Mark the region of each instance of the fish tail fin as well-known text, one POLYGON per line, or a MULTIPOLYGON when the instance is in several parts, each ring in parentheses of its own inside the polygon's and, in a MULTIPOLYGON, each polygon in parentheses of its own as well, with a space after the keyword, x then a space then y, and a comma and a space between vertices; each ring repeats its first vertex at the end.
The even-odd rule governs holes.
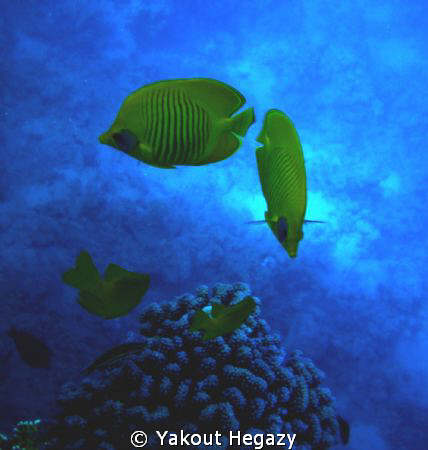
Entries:
POLYGON ((233 155, 238 150, 241 145, 240 135, 242 138, 246 134, 249 127, 255 120, 254 108, 249 108, 241 113, 225 121, 220 124, 221 127, 219 136, 214 147, 210 150, 206 156, 199 161, 194 165, 201 165, 221 161, 233 155))
POLYGON ((238 114, 232 118, 232 131, 240 136, 244 137, 247 133, 248 129, 255 121, 255 115, 254 108, 249 108, 238 114))

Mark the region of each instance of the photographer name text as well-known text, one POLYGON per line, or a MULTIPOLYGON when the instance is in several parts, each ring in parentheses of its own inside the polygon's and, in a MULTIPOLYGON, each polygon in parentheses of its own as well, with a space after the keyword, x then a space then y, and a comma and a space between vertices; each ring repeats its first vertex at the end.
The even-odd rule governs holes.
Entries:
MULTIPOLYGON (((266 446, 283 446, 288 449, 292 449, 297 434, 283 434, 279 433, 275 434, 243 434, 239 431, 234 432, 230 431, 228 435, 229 441, 229 445, 248 446, 253 446, 257 450, 264 448, 266 446)), ((163 432, 155 431, 159 438, 161 446, 167 445, 174 446, 196 446, 202 444, 209 446, 213 445, 220 446, 222 445, 220 441, 222 434, 216 431, 214 434, 192 434, 181 431, 180 434, 172 433, 168 431, 163 432)))

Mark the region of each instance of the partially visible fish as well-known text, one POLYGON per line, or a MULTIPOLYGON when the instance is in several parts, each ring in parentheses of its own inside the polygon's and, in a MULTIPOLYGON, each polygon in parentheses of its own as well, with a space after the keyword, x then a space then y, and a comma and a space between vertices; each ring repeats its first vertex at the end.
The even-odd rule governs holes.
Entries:
POLYGON ((108 350, 98 357, 95 360, 92 364, 85 369, 83 373, 87 375, 96 370, 99 369, 111 366, 116 362, 127 356, 131 354, 140 352, 144 350, 147 346, 147 344, 140 343, 136 342, 131 342, 129 343, 121 344, 109 350, 108 350))
POLYGON ((91 257, 88 252, 82 251, 77 258, 76 263, 76 267, 68 270, 62 276, 63 281, 79 290, 79 296, 78 301, 81 306, 93 314, 97 315, 106 319, 116 318, 125 315, 138 305, 148 289, 150 282, 150 276, 147 274, 142 274, 129 271, 113 263, 107 267, 103 279, 94 264, 91 257))
POLYGON ((20 356, 25 363, 34 368, 50 368, 51 364, 51 351, 42 340, 28 332, 19 330, 18 331, 13 325, 7 334, 14 340, 15 346, 20 356))
POLYGON ((343 444, 346 445, 349 443, 350 435, 350 429, 349 422, 339 415, 338 414, 337 418, 339 426, 339 430, 341 439, 343 444))
POLYGON ((201 339, 205 340, 226 334, 232 332, 245 322, 249 315, 254 311, 255 303, 251 296, 247 296, 241 301, 235 304, 227 306, 222 304, 214 303, 203 308, 195 313, 192 323, 189 329, 192 331, 205 330, 205 333, 201 339))

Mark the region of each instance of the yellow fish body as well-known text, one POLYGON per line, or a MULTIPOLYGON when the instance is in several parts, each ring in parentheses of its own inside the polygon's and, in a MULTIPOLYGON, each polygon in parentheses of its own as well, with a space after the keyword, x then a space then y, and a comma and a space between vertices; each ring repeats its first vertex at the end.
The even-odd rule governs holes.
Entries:
POLYGON ((245 102, 243 95, 227 84, 212 79, 194 78, 161 81, 147 85, 130 94, 124 101, 112 126, 99 137, 100 142, 118 149, 139 160, 157 167, 172 168, 176 165, 201 165, 224 160, 233 154, 241 145, 240 135, 244 137, 249 127, 255 120, 253 107, 231 117, 245 102))
POLYGON ((268 209, 265 213, 265 219, 275 236, 285 249, 290 257, 294 259, 297 255, 298 242, 304 237, 302 229, 306 210, 307 199, 306 176, 302 147, 296 130, 290 119, 282 111, 271 109, 266 113, 262 130, 257 139, 264 146, 257 149, 256 154, 259 176, 262 189, 268 209))

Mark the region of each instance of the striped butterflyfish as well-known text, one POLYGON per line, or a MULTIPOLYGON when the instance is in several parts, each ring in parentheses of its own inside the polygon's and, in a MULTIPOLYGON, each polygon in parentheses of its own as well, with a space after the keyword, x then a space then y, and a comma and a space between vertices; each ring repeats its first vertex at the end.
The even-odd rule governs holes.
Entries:
POLYGON ((112 126, 99 137, 100 142, 113 147, 145 163, 162 168, 172 168, 176 165, 202 165, 224 160, 237 151, 241 144, 241 139, 255 120, 254 109, 250 108, 236 115, 231 116, 246 103, 244 96, 234 88, 214 79, 194 78, 161 81, 146 85, 129 95, 124 101, 112 126))
POLYGON ((297 254, 298 242, 303 239, 302 225, 307 222, 324 223, 320 221, 310 221, 304 220, 306 211, 307 195, 305 166, 302 148, 297 132, 293 124, 286 114, 276 109, 271 109, 266 113, 262 129, 256 140, 264 145, 256 150, 256 154, 258 170, 262 191, 266 201, 268 209, 265 213, 265 221, 257 221, 252 223, 266 222, 278 240, 291 258, 295 258, 297 254))

